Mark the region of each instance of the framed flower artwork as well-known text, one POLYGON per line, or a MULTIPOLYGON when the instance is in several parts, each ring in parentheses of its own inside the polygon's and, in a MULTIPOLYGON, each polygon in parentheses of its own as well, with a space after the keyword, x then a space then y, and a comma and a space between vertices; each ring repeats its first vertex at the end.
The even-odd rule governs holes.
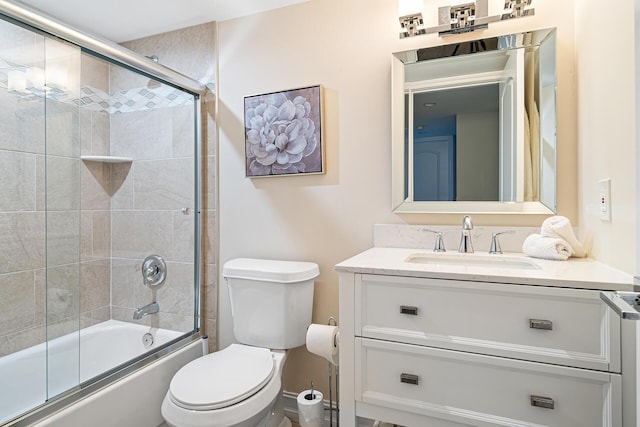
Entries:
POLYGON ((322 86, 313 86, 259 95, 248 96, 244 98, 246 176, 250 178, 259 177, 324 173, 322 130, 322 86))

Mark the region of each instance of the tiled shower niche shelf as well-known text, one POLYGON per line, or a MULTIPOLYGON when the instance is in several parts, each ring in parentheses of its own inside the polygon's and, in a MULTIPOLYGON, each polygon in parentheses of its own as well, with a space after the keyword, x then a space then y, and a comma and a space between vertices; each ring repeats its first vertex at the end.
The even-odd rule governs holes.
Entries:
POLYGON ((80 156, 83 161, 99 162, 108 163, 131 163, 134 159, 126 157, 108 156, 80 156))

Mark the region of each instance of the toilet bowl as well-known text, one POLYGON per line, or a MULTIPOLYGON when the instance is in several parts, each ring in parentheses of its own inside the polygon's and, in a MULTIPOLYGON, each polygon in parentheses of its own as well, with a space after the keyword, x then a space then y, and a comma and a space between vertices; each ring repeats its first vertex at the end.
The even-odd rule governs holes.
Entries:
POLYGON ((172 380, 161 407, 162 416, 170 427, 290 427, 291 423, 284 415, 281 377, 288 350, 305 344, 306 329, 310 325, 313 300, 314 279, 320 273, 316 263, 239 258, 226 262, 223 268, 223 276, 227 282, 235 337, 239 343, 192 361, 180 369, 172 380))
POLYGON ((174 427, 287 427, 291 425, 284 415, 281 399, 281 375, 286 356, 286 351, 272 351, 267 349, 237 344, 233 344, 225 349, 194 360, 179 370, 174 377, 162 404, 161 412, 168 425, 174 427))

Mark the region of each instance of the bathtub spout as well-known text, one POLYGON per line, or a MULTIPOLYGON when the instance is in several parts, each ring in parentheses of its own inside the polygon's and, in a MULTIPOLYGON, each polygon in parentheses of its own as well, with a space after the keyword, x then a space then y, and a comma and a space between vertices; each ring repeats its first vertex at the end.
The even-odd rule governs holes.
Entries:
POLYGON ((157 302, 153 302, 151 303, 146 305, 135 310, 133 315, 133 319, 138 320, 149 314, 159 313, 159 306, 157 302))

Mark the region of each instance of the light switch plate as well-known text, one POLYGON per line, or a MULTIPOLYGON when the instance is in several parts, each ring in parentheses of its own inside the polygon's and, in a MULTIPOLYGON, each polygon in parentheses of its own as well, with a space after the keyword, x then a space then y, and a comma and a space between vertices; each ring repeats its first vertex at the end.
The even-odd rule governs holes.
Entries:
POLYGON ((599 212, 599 216, 602 221, 607 222, 611 222, 611 203, 610 196, 611 180, 609 179, 598 181, 599 212))

